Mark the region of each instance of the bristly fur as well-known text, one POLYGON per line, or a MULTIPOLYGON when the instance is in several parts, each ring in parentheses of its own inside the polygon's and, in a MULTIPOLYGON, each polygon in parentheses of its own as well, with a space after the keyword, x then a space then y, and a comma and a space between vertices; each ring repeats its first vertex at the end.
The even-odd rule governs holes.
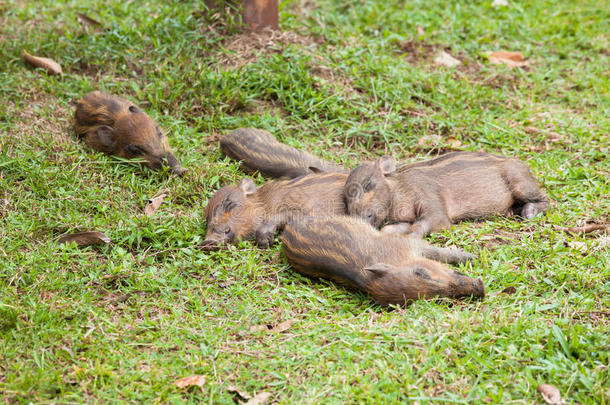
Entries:
POLYGON ((475 280, 452 270, 433 259, 456 263, 471 259, 470 255, 463 251, 434 247, 419 239, 392 235, 384 235, 359 219, 345 216, 328 218, 310 218, 288 223, 282 235, 282 240, 286 257, 293 267, 301 273, 313 277, 327 278, 344 285, 365 291, 373 296, 380 304, 403 304, 419 298, 441 296, 445 297, 484 296, 484 288, 481 280, 475 280))
POLYGON ((411 224, 402 228, 413 234, 423 235, 449 227, 451 223, 466 219, 476 219, 505 214, 510 211, 516 211, 527 218, 546 211, 548 200, 538 185, 527 165, 519 160, 480 152, 454 152, 432 160, 406 165, 394 170, 382 158, 374 164, 366 163, 353 170, 346 181, 345 194, 348 214, 367 218, 372 225, 379 226, 385 223, 394 224, 411 224))
POLYGON ((250 195, 246 195, 238 186, 226 186, 219 190, 210 200, 206 208, 207 222, 206 244, 217 246, 223 243, 233 243, 240 239, 251 239, 255 237, 259 246, 265 247, 271 244, 275 231, 282 229, 287 222, 311 215, 329 216, 345 214, 346 210, 342 193, 347 174, 334 172, 327 173, 314 173, 288 180, 280 180, 267 183, 250 195))
POLYGON ((294 178, 314 172, 346 172, 342 168, 335 164, 321 159, 309 153, 279 142, 268 131, 250 128, 242 128, 233 131, 221 138, 220 143, 222 152, 231 158, 241 161, 245 169, 250 172, 257 171, 268 177, 275 178, 294 178))
POLYGON ((77 137, 83 140, 91 147, 101 152, 126 158, 143 158, 147 166, 157 169, 167 165, 175 174, 183 174, 184 170, 172 152, 167 139, 155 122, 142 110, 126 99, 97 91, 93 91, 83 96, 77 103, 74 120, 74 127, 77 137))

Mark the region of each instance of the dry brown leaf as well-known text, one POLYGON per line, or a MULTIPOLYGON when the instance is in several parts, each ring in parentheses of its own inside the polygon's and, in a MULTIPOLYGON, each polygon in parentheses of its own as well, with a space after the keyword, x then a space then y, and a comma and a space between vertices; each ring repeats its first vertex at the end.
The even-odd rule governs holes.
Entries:
POLYGON ((540 393, 547 404, 552 405, 560 405, 563 403, 560 392, 555 386, 548 384, 540 384, 537 388, 540 393))
POLYGON ((242 391, 238 388, 232 385, 231 385, 227 387, 227 391, 232 394, 236 394, 240 399, 244 400, 248 400, 252 398, 252 396, 246 392, 242 391))
POLYGON ((282 322, 273 328, 272 327, 271 332, 280 333, 281 333, 287 330, 292 326, 293 322, 293 320, 287 320, 283 322, 282 322))
POLYGON ((43 57, 33 56, 23 49, 22 54, 24 61, 34 67, 38 67, 43 68, 51 75, 55 75, 62 74, 63 72, 61 67, 58 63, 51 59, 43 57))
POLYGON ((145 214, 149 217, 153 216, 157 210, 160 206, 166 196, 166 194, 162 194, 158 196, 151 199, 147 201, 147 204, 144 209, 145 214))
POLYGON ((515 294, 517 290, 514 286, 509 286, 502 290, 501 293, 502 293, 510 295, 515 294))
POLYGON ((563 140, 564 136, 555 132, 542 130, 534 127, 528 126, 527 126, 523 128, 524 132, 528 134, 543 134, 547 135, 548 141, 551 142, 559 142, 563 140))
POLYGON ((433 61, 438 65, 440 65, 448 67, 453 67, 457 66, 461 64, 461 61, 455 58, 446 52, 444 51, 440 51, 436 56, 433 61))
POLYGON ((84 14, 78 12, 77 17, 78 21, 80 22, 84 29, 88 31, 88 30, 92 28, 93 32, 101 32, 103 31, 103 27, 101 23, 91 18, 84 14))
POLYGON ((263 405, 267 403, 271 397, 271 394, 267 392, 260 392, 253 397, 244 404, 249 405, 263 405))
POLYGON ((563 227, 554 225, 553 227, 558 230, 570 233, 589 233, 594 232, 600 230, 606 230, 606 232, 610 233, 610 224, 597 224, 593 223, 591 224, 587 224, 583 226, 575 227, 563 227))
POLYGON ((287 320, 278 324, 274 327, 273 328, 269 325, 254 325, 250 327, 250 332, 255 333, 255 332, 266 331, 277 333, 281 333, 289 329, 292 325, 294 321, 292 320, 287 320))
POLYGON ((528 134, 538 134, 542 132, 540 129, 534 127, 528 126, 527 126, 523 128, 524 132, 528 134))
POLYGON ((496 51, 491 53, 488 57, 489 62, 493 64, 506 64, 512 67, 521 67, 526 66, 530 63, 526 60, 521 52, 496 51))
POLYGON ((265 325, 254 325, 250 327, 250 332, 259 332, 265 330, 269 330, 269 328, 265 325))
POLYGON ((111 242, 111 240, 108 236, 103 233, 95 231, 88 232, 84 232, 68 234, 63 236, 58 240, 59 244, 75 242, 79 247, 87 246, 102 243, 107 244, 111 242))
POLYGON ((201 375, 194 375, 186 377, 177 380, 172 383, 180 388, 185 388, 191 386, 197 386, 201 388, 203 387, 203 386, 206 382, 205 377, 201 375))

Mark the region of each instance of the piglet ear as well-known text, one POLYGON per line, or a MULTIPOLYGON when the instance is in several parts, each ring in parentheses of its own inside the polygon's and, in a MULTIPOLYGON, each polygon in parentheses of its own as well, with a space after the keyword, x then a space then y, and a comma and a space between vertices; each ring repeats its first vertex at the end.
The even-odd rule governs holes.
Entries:
POLYGON ((106 147, 110 147, 113 145, 114 141, 114 132, 112 128, 108 126, 104 125, 99 127, 95 130, 95 134, 96 134, 99 141, 102 145, 106 147))
POLYGON ((238 185, 238 188, 247 196, 252 194, 256 192, 257 188, 253 180, 249 178, 243 178, 238 185))
POLYGON ((396 169, 396 165, 393 159, 389 156, 384 156, 380 158, 375 162, 375 169, 379 171, 382 175, 389 175, 395 171, 396 169))
POLYGON ((374 264, 366 267, 363 269, 372 273, 377 276, 382 276, 391 271, 392 266, 388 265, 384 263, 376 263, 374 264))

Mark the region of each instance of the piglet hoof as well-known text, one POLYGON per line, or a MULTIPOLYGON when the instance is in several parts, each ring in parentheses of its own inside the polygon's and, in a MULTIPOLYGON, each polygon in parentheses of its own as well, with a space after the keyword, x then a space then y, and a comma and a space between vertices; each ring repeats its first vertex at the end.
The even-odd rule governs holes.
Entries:
POLYGON ((256 237, 257 246, 262 249, 266 249, 273 245, 274 236, 274 232, 257 232, 256 237))
POLYGON ((386 235, 390 235, 407 234, 410 230, 411 224, 407 223, 401 223, 397 224, 393 224, 387 225, 382 228, 380 230, 382 234, 386 235))
POLYGON ((546 203, 526 203, 523 207, 520 214, 521 216, 522 217, 526 219, 530 219, 546 211, 546 203))
POLYGON ((448 248, 448 250, 450 255, 446 262, 453 264, 459 264, 474 260, 476 256, 462 249, 452 246, 448 248))
POLYGON ((474 260, 476 257, 476 256, 468 252, 461 250, 459 250, 457 263, 463 263, 474 260))
POLYGON ((474 298, 478 298, 481 299, 485 297, 485 288, 482 280, 480 278, 475 281, 475 283, 472 295, 474 298))

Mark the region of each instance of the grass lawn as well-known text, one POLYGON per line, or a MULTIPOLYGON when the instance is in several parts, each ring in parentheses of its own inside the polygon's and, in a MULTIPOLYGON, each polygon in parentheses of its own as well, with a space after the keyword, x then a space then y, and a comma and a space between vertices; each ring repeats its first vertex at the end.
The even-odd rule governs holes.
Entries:
POLYGON ((227 14, 203 15, 203 1, 179 0, 7 0, 0 2, 0 403, 185 402, 233 403, 232 385, 250 394, 266 392, 278 403, 545 403, 536 386, 543 383, 555 385, 569 403, 593 404, 610 403, 610 248, 603 234, 571 235, 556 227, 610 222, 610 5, 602 0, 530 1, 494 8, 491 1, 396 1, 289 0, 280 4, 281 33, 241 34, 227 14), (350 167, 388 153, 403 161, 422 160, 449 148, 507 154, 527 161, 553 201, 548 215, 528 221, 499 217, 482 222, 465 222, 427 238, 439 246, 457 245, 478 256, 458 270, 484 280, 488 294, 483 301, 421 301, 403 309, 378 307, 365 295, 295 274, 283 257, 279 246, 263 251, 248 243, 210 254, 197 248, 205 233, 204 205, 217 188, 245 176, 238 164, 220 155, 217 137, 236 127, 266 128, 283 141, 350 167), (95 152, 76 140, 71 124, 76 99, 94 88, 124 96, 138 103, 161 125, 188 174, 181 179, 95 152), (88 230, 103 231, 113 240, 108 246, 80 248, 56 242, 62 234, 88 230), (65 74, 58 78, 23 65, 21 50, 60 61, 65 74), (500 50, 522 51, 530 65, 522 69, 488 63, 487 53, 500 50), (76 18, 79 11, 104 23, 105 33, 85 32, 76 18), (153 218, 142 213, 146 200, 164 192, 168 197, 153 218), (433 58, 442 49, 463 62, 458 68, 436 66, 433 58), (172 382, 187 375, 204 375, 204 386, 180 389, 172 382), (288 320, 293 322, 283 333, 270 329, 288 320))

